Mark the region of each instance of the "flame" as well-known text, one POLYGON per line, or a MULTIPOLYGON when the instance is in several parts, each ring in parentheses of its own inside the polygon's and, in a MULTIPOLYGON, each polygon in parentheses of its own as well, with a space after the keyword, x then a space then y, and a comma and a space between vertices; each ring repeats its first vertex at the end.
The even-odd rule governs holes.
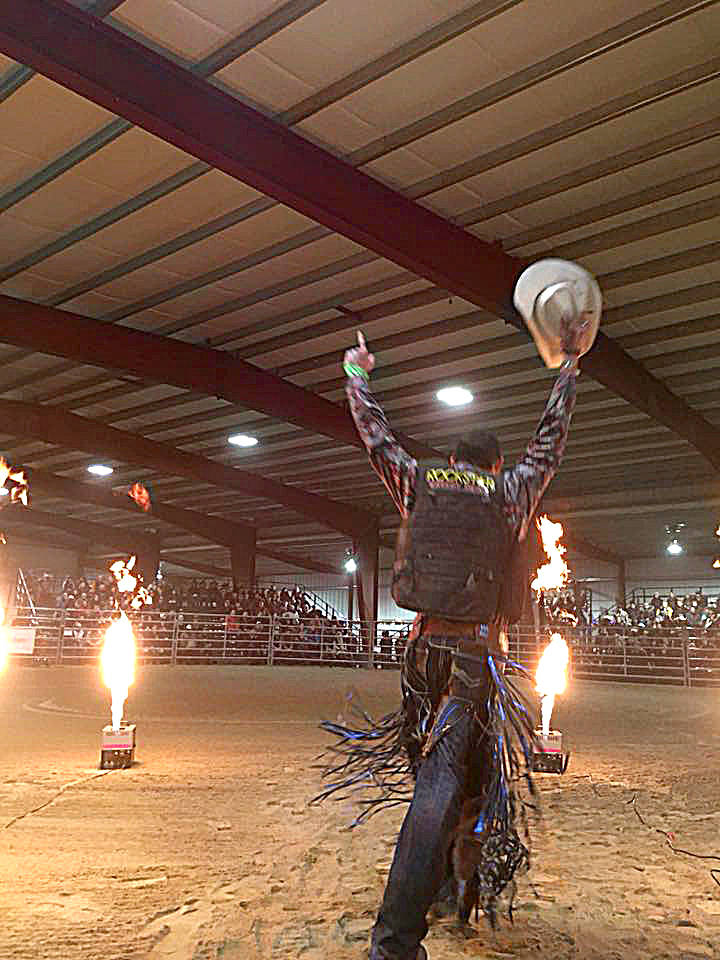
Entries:
POLYGON ((569 649, 565 640, 559 633, 553 633, 550 642, 541 656, 536 672, 536 691, 542 696, 542 722, 543 736, 548 737, 550 730, 550 722, 554 704, 555 696, 564 692, 567 686, 567 671, 569 660, 569 649))
POLYGON ((117 590, 121 593, 134 591, 137 585, 138 579, 131 574, 136 562, 136 556, 132 555, 127 561, 119 560, 114 563, 110 566, 110 570, 116 580, 117 590))
POLYGON ((139 506, 146 512, 151 509, 151 495, 147 488, 140 482, 134 482, 128 491, 128 496, 139 506))
POLYGON ((558 542, 564 533, 562 524, 551 521, 548 516, 543 516, 537 523, 542 538, 543 548, 550 561, 542 566, 536 571, 536 576, 531 585, 532 589, 538 592, 545 590, 557 589, 567 582, 569 575, 569 570, 564 558, 567 548, 558 542))
POLYGON ((143 606, 152 604, 152 596, 142 583, 142 578, 132 574, 137 558, 134 554, 127 561, 119 560, 111 565, 110 570, 115 578, 118 593, 132 593, 129 604, 132 609, 139 609, 143 606))
POLYGON ((112 728, 117 731, 121 726, 125 701, 128 695, 129 689, 135 678, 135 668, 136 650, 135 639, 130 622, 122 610, 119 619, 115 620, 107 629, 101 656, 101 666, 103 681, 111 690, 112 700, 112 728))
POLYGON ((0 673, 4 670, 8 661, 9 652, 8 631, 4 624, 5 616, 4 608, 0 604, 0 673))
MULTIPOLYGON (((8 503, 14 503, 20 502, 27 507, 28 503, 29 486, 23 470, 18 470, 8 464, 4 457, 0 457, 0 487, 4 487, 9 479, 13 484, 9 489, 8 503)), ((0 532, 0 543, 6 544, 7 541, 4 533, 0 532)))
POLYGON ((18 470, 8 464, 4 458, 0 456, 0 486, 4 486, 8 479, 15 484, 10 490, 10 502, 21 502, 23 505, 28 506, 28 482, 23 470, 18 470))

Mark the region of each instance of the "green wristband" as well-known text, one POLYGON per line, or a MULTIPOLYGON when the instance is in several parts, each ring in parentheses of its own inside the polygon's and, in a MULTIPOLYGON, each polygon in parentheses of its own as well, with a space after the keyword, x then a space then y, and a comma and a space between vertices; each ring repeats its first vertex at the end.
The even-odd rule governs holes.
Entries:
POLYGON ((365 369, 354 363, 345 362, 343 366, 345 372, 348 377, 361 376, 366 382, 369 381, 369 374, 365 369))

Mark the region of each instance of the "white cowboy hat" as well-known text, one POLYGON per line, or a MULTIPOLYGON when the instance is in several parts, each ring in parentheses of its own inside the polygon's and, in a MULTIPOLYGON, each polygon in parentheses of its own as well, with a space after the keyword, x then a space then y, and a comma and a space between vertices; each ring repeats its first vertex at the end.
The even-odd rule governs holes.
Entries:
POLYGON ((602 309, 602 296, 598 283, 589 272, 574 262, 557 259, 543 259, 529 266, 521 275, 516 284, 513 297, 515 307, 523 317, 543 360, 548 367, 558 367, 563 363, 562 337, 562 319, 573 315, 578 325, 584 327, 580 339, 580 355, 586 353, 593 345, 599 326, 602 309))

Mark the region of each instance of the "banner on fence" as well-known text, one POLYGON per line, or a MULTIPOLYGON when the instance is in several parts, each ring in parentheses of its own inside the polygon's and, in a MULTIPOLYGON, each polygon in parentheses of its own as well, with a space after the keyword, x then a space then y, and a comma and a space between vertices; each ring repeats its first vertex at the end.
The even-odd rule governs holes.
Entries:
POLYGON ((11 654, 32 655, 34 651, 36 634, 36 629, 33 627, 13 627, 8 639, 8 652, 11 654))

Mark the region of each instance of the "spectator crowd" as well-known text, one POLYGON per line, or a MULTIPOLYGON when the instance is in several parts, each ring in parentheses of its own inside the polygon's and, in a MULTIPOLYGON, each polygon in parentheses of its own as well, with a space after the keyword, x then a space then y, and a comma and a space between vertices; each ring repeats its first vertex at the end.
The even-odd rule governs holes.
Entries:
MULTIPOLYGON (((367 657, 368 636, 355 624, 350 624, 315 596, 298 586, 260 586, 236 589, 231 582, 212 579, 172 580, 162 577, 147 588, 152 602, 138 612, 128 610, 144 659, 166 661, 175 642, 175 655, 179 660, 241 659, 245 662, 306 662, 355 662, 367 657)), ((58 620, 62 620, 64 657, 75 649, 80 657, 102 643, 104 633, 118 606, 127 608, 126 597, 117 594, 115 579, 109 574, 58 579, 46 573, 31 573, 23 575, 33 606, 42 611, 50 633, 57 630, 58 620)), ((378 661, 398 666, 402 646, 394 632, 392 644, 377 645, 378 661)), ((28 605, 24 586, 18 589, 18 607, 28 605)))
MULTIPOLYGON (((210 579, 162 579, 149 586, 152 603, 139 612, 129 611, 143 658, 150 661, 167 661, 171 654, 180 662, 212 662, 217 659, 247 662, 362 664, 368 662, 369 636, 357 623, 349 623, 312 594, 299 587, 268 585, 237 589, 229 582, 210 579)), ((610 608, 593 619, 591 597, 579 584, 571 583, 566 588, 544 594, 541 615, 541 627, 563 630, 572 647, 575 666, 589 675, 671 676, 682 671, 683 655, 697 674, 720 674, 720 596, 708 597, 700 589, 686 595, 635 594, 627 604, 610 608)), ((57 645, 58 629, 62 629, 63 658, 87 658, 99 646, 119 600, 112 575, 58 579, 43 573, 25 575, 25 582, 34 606, 43 612, 43 628, 49 649, 57 645)), ((379 624, 373 659, 378 668, 398 667, 402 660, 409 624, 379 624)), ((525 628, 526 642, 533 644, 534 634, 525 628)), ((18 607, 28 604, 18 593, 18 607)))
POLYGON ((588 626, 592 621, 592 607, 591 594, 577 583, 573 581, 563 588, 545 592, 543 596, 543 612, 547 624, 554 627, 569 626, 588 626))
POLYGON ((627 605, 611 609, 600 615, 597 623, 603 628, 618 627, 623 628, 632 635, 651 635, 677 628, 691 628, 705 632, 717 630, 720 626, 720 608, 717 602, 720 598, 706 596, 699 590, 686 596, 676 595, 672 589, 668 596, 661 596, 659 592, 654 593, 650 599, 632 599, 627 605))

